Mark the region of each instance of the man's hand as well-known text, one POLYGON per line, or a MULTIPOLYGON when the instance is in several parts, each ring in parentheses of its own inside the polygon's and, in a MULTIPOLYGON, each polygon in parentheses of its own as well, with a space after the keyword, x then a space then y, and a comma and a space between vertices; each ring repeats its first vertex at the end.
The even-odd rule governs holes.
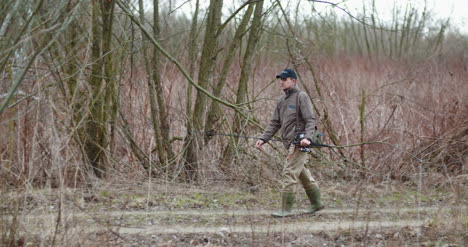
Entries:
POLYGON ((310 142, 307 138, 305 138, 301 140, 300 145, 303 146, 309 146, 311 144, 311 140, 310 142))
POLYGON ((261 147, 265 142, 262 140, 258 140, 255 145, 256 148, 261 149, 261 147))

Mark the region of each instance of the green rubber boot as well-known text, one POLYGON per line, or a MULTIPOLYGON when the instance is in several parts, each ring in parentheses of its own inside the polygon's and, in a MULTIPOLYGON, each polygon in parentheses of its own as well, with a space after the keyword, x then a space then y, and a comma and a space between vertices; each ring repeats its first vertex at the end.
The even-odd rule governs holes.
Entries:
POLYGON ((295 196, 294 192, 282 192, 282 206, 281 211, 274 213, 271 214, 271 216, 276 217, 287 217, 292 215, 292 207, 294 203, 295 197, 295 196))
POLYGON ((310 214, 311 214, 323 209, 324 207, 321 203, 320 197, 321 199, 320 192, 318 186, 313 186, 309 189, 305 189, 305 191, 311 203, 311 208, 308 210, 304 212, 310 214))

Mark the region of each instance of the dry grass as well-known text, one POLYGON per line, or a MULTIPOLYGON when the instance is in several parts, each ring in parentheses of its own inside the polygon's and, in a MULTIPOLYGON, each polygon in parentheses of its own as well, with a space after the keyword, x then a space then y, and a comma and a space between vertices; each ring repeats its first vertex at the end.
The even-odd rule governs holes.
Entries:
MULTIPOLYGON (((447 177, 466 176, 467 135, 466 130, 468 111, 466 104, 468 93, 466 62, 459 58, 432 58, 421 61, 408 59, 396 61, 390 59, 353 56, 338 56, 334 57, 318 57, 314 61, 323 98, 316 97, 311 73, 300 65, 301 86, 311 89, 313 101, 319 108, 319 120, 323 120, 324 110, 328 112, 332 130, 338 136, 340 144, 358 143, 360 139, 359 109, 362 89, 366 92, 365 132, 364 141, 384 141, 385 144, 365 145, 366 165, 369 171, 366 175, 379 180, 388 178, 406 180, 412 179, 418 172, 418 166, 422 165, 425 172, 438 172, 447 177)), ((72 187, 85 184, 89 179, 82 163, 80 149, 75 140, 69 112, 62 98, 56 94, 54 87, 37 94, 38 100, 29 98, 2 116, 1 124, 1 150, 2 169, 0 173, 3 185, 16 187, 40 185, 57 186, 61 184, 72 187)), ((218 161, 228 142, 228 137, 216 136, 202 149, 200 158, 202 181, 223 179, 267 183, 273 181, 281 166, 276 157, 282 148, 275 144, 263 154, 252 148, 254 140, 242 140, 239 146, 236 165, 226 169, 218 167, 218 161)), ((122 78, 121 106, 137 144, 152 160, 158 160, 153 152, 155 143, 151 122, 147 90, 146 76, 140 66, 130 78, 122 78)), ((266 126, 275 103, 274 99, 282 93, 273 81, 274 75, 283 68, 290 65, 259 59, 250 83, 250 98, 253 102, 251 115, 266 126)), ((163 76, 165 94, 170 111, 171 137, 185 137, 185 91, 188 84, 171 66, 167 66, 163 76)), ((116 135, 114 147, 109 154, 109 177, 116 176, 125 179, 148 176, 120 135, 116 135)), ((233 101, 239 68, 234 67, 223 94, 226 99, 233 101)), ((233 110, 224 109, 224 115, 220 117, 217 132, 229 133, 233 110)), ((321 149, 322 161, 326 163, 343 164, 343 159, 330 150, 321 149)), ((153 171, 157 179, 176 179, 182 167, 172 163, 169 175, 153 171)), ((359 147, 344 149, 346 159, 359 164, 359 147)), ((346 164, 349 168, 344 171, 347 179, 361 176, 363 171, 357 166, 346 164)), ((250 127, 245 130, 245 135, 258 136, 263 131, 250 127)), ((177 140, 172 143, 175 150, 181 152, 182 142, 177 140)), ((341 173, 334 171, 327 174, 317 174, 317 176, 335 177, 341 173)), ((325 143, 330 142, 325 132, 325 143)), ((323 129, 323 122, 318 127, 323 129)), ((204 136, 201 129, 199 135, 204 136)))
MULTIPOLYGON (((339 183, 324 181, 323 198, 328 208, 318 215, 293 217, 282 220, 271 218, 268 213, 277 207, 276 193, 266 186, 261 186, 254 191, 249 188, 235 188, 230 184, 214 183, 200 186, 153 182, 149 180, 123 183, 122 179, 109 181, 96 181, 91 188, 83 189, 49 189, 21 191, 0 194, 0 199, 5 202, 0 209, 0 243, 4 246, 67 246, 116 246, 148 245, 185 246, 190 242, 209 243, 219 246, 243 246, 252 243, 264 246, 282 246, 281 243, 307 246, 315 243, 342 244, 347 246, 364 245, 396 245, 401 246, 422 243, 429 245, 462 244, 466 222, 466 197, 457 203, 453 194, 442 194, 438 191, 429 190, 418 195, 424 197, 425 204, 420 208, 413 203, 417 194, 413 187, 390 181, 376 185, 357 183, 339 183), (315 224, 342 225, 333 230, 319 230, 315 224), (407 222, 424 220, 423 226, 406 226, 407 222), (283 232, 278 230, 283 226, 296 226, 303 230, 295 231, 288 228, 283 232), (381 222, 391 222, 391 227, 370 227, 381 222), (342 222, 355 222, 355 227, 342 222), (306 226, 311 226, 314 230, 304 230, 306 226), (195 232, 199 227, 207 232, 195 232)), ((297 205, 298 211, 308 205, 304 195, 298 197, 297 205)))

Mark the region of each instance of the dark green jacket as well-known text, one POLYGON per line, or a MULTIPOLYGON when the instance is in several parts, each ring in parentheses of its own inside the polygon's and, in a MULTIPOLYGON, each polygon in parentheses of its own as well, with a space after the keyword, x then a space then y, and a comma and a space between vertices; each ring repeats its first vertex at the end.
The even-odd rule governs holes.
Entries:
POLYGON ((280 97, 277 101, 277 105, 274 111, 273 116, 262 137, 262 140, 267 141, 271 139, 275 135, 278 130, 281 130, 281 138, 285 147, 288 148, 291 142, 297 134, 304 133, 305 137, 311 139, 312 136, 316 128, 316 121, 311 101, 307 94, 301 91, 296 87, 285 90, 285 94, 280 97), (298 115, 297 132, 296 131, 296 111, 298 115))

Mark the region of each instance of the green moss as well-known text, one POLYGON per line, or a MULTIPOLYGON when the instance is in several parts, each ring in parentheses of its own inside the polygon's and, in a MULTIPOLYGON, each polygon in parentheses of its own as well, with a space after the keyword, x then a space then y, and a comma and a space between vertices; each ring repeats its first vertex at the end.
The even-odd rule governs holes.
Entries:
POLYGON ((109 192, 107 191, 101 191, 101 196, 105 197, 109 197, 109 192))
POLYGON ((395 192, 384 196, 382 199, 385 201, 390 201, 392 202, 397 201, 401 201, 405 199, 406 199, 404 195, 402 193, 398 192, 395 192))
POLYGON ((130 197, 135 200, 139 199, 143 197, 142 195, 135 194, 130 197))

